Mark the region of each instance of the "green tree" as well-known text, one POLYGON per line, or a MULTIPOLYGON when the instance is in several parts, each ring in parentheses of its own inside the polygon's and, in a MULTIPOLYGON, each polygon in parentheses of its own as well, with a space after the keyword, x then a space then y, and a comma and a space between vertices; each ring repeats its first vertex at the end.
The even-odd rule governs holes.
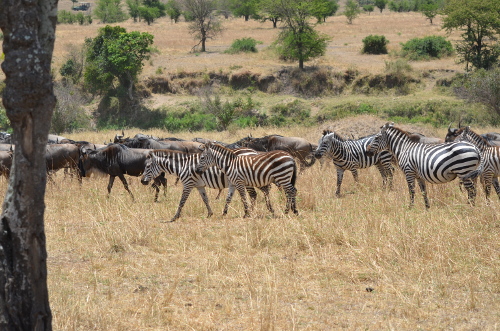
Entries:
POLYGON ((347 0, 344 12, 345 17, 346 16, 348 24, 352 24, 353 20, 358 17, 361 11, 358 3, 354 0, 347 0))
POLYGON ((386 8, 387 0, 375 0, 374 5, 375 3, 375 5, 380 11, 381 14, 385 8, 386 8))
POLYGON ((102 23, 112 23, 121 22, 127 19, 127 16, 125 12, 123 12, 121 4, 121 0, 98 0, 96 7, 94 11, 94 15, 101 20, 102 23))
POLYGON ((276 12, 280 12, 279 16, 283 18, 284 28, 279 35, 276 42, 277 50, 281 57, 288 60, 297 60, 299 63, 299 68, 304 70, 304 62, 316 57, 324 55, 329 37, 318 33, 314 28, 309 21, 315 9, 316 0, 276 0, 272 2, 274 3, 276 12))
POLYGON ((461 58, 460 61, 466 64, 466 70, 470 70, 469 65, 473 68, 483 68, 487 69, 497 62, 500 52, 500 48, 497 39, 500 32, 500 0, 449 0, 444 7, 443 28, 450 32, 456 30, 460 31, 462 40, 456 45, 456 51, 461 58))
POLYGON ((167 3, 166 7, 166 11, 171 20, 172 20, 176 23, 177 23, 182 13, 180 4, 175 0, 169 0, 167 3))
POLYGON ((426 3, 421 6, 421 11, 424 16, 430 21, 430 24, 433 24, 433 20, 437 15, 439 10, 439 6, 438 4, 433 2, 428 2, 430 3, 426 3))
POLYGON ((261 1, 259 7, 259 15, 261 19, 262 23, 268 20, 272 22, 273 24, 273 28, 277 28, 277 23, 281 20, 279 7, 275 5, 275 3, 271 1, 261 1))
POLYGON ((185 17, 190 17, 190 22, 188 28, 189 32, 193 35, 195 39, 199 40, 199 43, 193 47, 193 49, 200 45, 201 45, 200 52, 206 52, 206 40, 214 38, 222 32, 222 25, 215 14, 216 6, 216 0, 184 0, 185 12, 185 17))
POLYGON ((153 36, 148 33, 142 33, 135 31, 128 33, 124 28, 117 26, 113 27, 107 26, 100 29, 97 37, 93 38, 87 38, 85 42, 87 48, 86 63, 84 74, 85 87, 92 93, 106 94, 113 90, 119 89, 123 89, 128 92, 129 99, 133 99, 132 91, 138 76, 142 69, 144 60, 148 60, 151 51, 150 48, 153 42, 153 36))
POLYGON ((370 16, 371 12, 375 11, 374 10, 374 5, 368 4, 370 5, 365 5, 362 7, 364 11, 368 12, 370 16))
POLYGON ((129 10, 129 14, 131 18, 132 17, 134 22, 138 22, 137 21, 140 17, 139 10, 140 4, 139 0, 126 0, 126 3, 129 10))
POLYGON ((315 0, 313 3, 312 15, 316 18, 318 22, 326 22, 326 18, 335 15, 339 7, 337 0, 315 0))
POLYGON ((230 8, 232 12, 235 17, 244 17, 245 21, 248 21, 250 17, 254 17, 257 16, 258 8, 260 0, 231 0, 230 4, 230 8))

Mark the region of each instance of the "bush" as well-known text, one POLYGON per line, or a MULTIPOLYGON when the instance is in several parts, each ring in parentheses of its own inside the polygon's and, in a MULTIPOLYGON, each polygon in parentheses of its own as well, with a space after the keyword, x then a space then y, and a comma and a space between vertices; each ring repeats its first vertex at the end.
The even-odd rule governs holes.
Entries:
POLYGON ((298 100, 295 100, 286 104, 278 104, 271 107, 270 112, 271 116, 269 117, 268 124, 273 125, 279 127, 294 124, 308 125, 313 123, 310 120, 310 109, 305 103, 298 100))
POLYGON ((486 106, 488 110, 500 116, 500 66, 489 70, 479 69, 471 74, 467 74, 456 80, 453 84, 455 93, 460 97, 465 99, 470 102, 477 102, 486 106))
POLYGON ((262 42, 249 37, 248 38, 236 39, 232 44, 229 49, 226 50, 225 53, 233 54, 243 52, 257 52, 256 44, 262 44, 262 42))
POLYGON ((402 48, 401 52, 401 56, 405 57, 411 60, 427 60, 430 58, 439 58, 452 55, 454 50, 450 41, 445 38, 441 36, 429 36, 422 38, 416 38, 412 39, 405 43, 401 43, 402 48))
POLYGON ((387 48, 387 44, 390 42, 382 35, 369 35, 362 40, 363 44, 363 46, 362 53, 367 54, 386 54, 388 53, 387 48))
POLYGON ((52 117, 51 126, 52 131, 58 134, 65 132, 72 132, 79 129, 90 129, 92 125, 92 122, 90 117, 82 106, 86 101, 84 96, 76 89, 74 85, 67 83, 68 84, 54 83, 54 93, 57 98, 57 103, 52 117))

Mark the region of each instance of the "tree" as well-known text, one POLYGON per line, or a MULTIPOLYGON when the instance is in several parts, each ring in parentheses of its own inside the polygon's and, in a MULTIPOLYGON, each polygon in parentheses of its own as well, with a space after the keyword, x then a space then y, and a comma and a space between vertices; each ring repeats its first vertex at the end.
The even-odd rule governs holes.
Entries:
POLYGON ((277 23, 281 20, 279 8, 271 1, 261 1, 259 5, 259 16, 261 17, 261 21, 264 22, 268 20, 272 22, 273 24, 273 28, 277 28, 277 23))
POLYGON ((461 58, 460 61, 466 64, 466 70, 469 71, 469 65, 474 68, 483 68, 488 69, 496 62, 500 54, 500 48, 497 42, 498 35, 500 32, 500 0, 449 0, 444 7, 443 28, 450 32, 456 30, 461 31, 461 36, 462 40, 456 45, 456 50, 461 58))
POLYGON ((123 12, 121 4, 121 0, 98 0, 96 7, 94 10, 94 15, 101 20, 102 23, 112 23, 121 22, 127 19, 127 16, 125 12, 123 12))
POLYGON ((370 16, 371 12, 375 11, 374 10, 374 6, 370 4, 369 5, 365 5, 362 7, 364 11, 368 12, 370 16))
POLYGON ((347 0, 345 9, 344 14, 346 16, 348 24, 352 24, 352 21, 359 16, 360 12, 360 9, 358 3, 354 0, 347 0))
POLYGON ((112 90, 121 89, 128 91, 128 95, 131 100, 133 99, 132 91, 143 66, 143 61, 148 59, 151 51, 150 47, 153 42, 153 36, 148 33, 141 33, 137 31, 133 31, 128 34, 124 28, 117 26, 113 27, 107 26, 100 29, 97 37, 93 38, 87 38, 85 42, 87 48, 86 63, 84 74, 85 85, 88 90, 93 93, 106 93, 112 90), (115 81, 119 83, 115 88, 115 81))
POLYGON ((206 52, 206 40, 214 38, 222 32, 222 25, 215 14, 216 4, 216 0, 185 0, 184 4, 186 11, 192 19, 188 27, 189 31, 199 43, 193 47, 193 49, 201 44, 200 52, 206 52))
POLYGON ((326 18, 335 15, 339 7, 337 0, 315 0, 313 5, 312 14, 317 20, 317 22, 326 22, 326 18))
POLYGON ((259 0, 231 0, 230 7, 232 12, 235 17, 239 17, 243 16, 246 22, 247 21, 248 21, 250 17, 253 17, 257 15, 259 0))
POLYGON ((488 110, 497 115, 500 115, 500 67, 495 67, 489 70, 479 69, 470 74, 466 74, 462 80, 458 82, 454 92, 459 96, 471 102, 476 102, 481 103, 486 106, 488 110))
POLYGON ((428 2, 430 3, 426 3, 421 6, 421 11, 424 16, 430 21, 430 24, 433 24, 433 19, 437 16, 439 8, 439 6, 438 4, 433 2, 428 2))
POLYGON ((126 0, 127 7, 129 8, 129 14, 133 19, 134 22, 138 22, 137 21, 140 17, 139 11, 139 7, 140 5, 139 0, 126 0))
POLYGON ((5 88, 3 92, 3 103, 13 131, 15 154, 3 206, 0 228, 0 330, 52 330, 52 316, 49 304, 47 284, 47 257, 44 227, 45 195, 47 176, 46 172, 45 149, 53 111, 56 101, 53 91, 51 64, 55 38, 55 26, 57 18, 57 0, 21 1, 3 0, 0 7, 0 27, 5 37, 3 43, 4 60, 2 66, 5 76, 5 88))
POLYGON ((170 19, 174 21, 174 23, 177 23, 181 15, 181 7, 179 3, 175 0, 169 0, 167 3, 166 7, 166 11, 170 18, 170 19))
POLYGON ((315 0, 308 0, 304 1, 298 0, 276 0, 273 2, 276 11, 283 20, 284 28, 280 33, 276 42, 278 52, 282 58, 289 60, 297 60, 299 63, 299 68, 304 70, 304 62, 316 57, 324 55, 326 48, 327 42, 330 38, 328 36, 319 34, 309 22, 310 18, 313 17, 313 13, 315 8, 315 0))
POLYGON ((374 5, 375 3, 375 5, 380 11, 380 13, 382 13, 386 6, 387 2, 387 0, 375 0, 374 5))

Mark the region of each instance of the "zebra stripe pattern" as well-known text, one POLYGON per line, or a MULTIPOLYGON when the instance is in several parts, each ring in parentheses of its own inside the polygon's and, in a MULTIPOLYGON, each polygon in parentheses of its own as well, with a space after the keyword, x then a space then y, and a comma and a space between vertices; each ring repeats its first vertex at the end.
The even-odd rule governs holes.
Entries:
POLYGON ((231 182, 239 192, 244 206, 245 217, 250 216, 250 209, 247 201, 245 189, 246 186, 259 187, 267 187, 274 182, 279 187, 283 188, 287 198, 285 214, 291 209, 295 214, 299 214, 296 208, 296 192, 295 184, 297 173, 297 166, 292 156, 286 152, 282 151, 273 151, 261 153, 254 155, 247 155, 237 156, 235 152, 218 144, 206 144, 205 149, 200 157, 200 161, 196 169, 200 173, 207 170, 210 166, 215 166, 226 174, 231 182))
POLYGON ((481 179, 487 200, 489 200, 492 182, 499 199, 500 197, 500 185, 497 177, 500 175, 500 146, 493 146, 482 136, 471 130, 469 126, 466 127, 457 130, 458 135, 455 141, 466 141, 472 143, 480 150, 482 158, 481 169, 481 179))
MULTIPOLYGON (((144 184, 148 184, 148 182, 157 177, 159 173, 165 172, 169 174, 177 176, 182 183, 183 189, 180 202, 176 213, 170 221, 174 221, 180 217, 182 209, 193 188, 197 188, 208 211, 208 217, 213 215, 205 189, 207 187, 221 190, 228 187, 230 188, 223 213, 226 214, 234 192, 226 175, 215 167, 209 168, 205 171, 201 173, 197 173, 195 169, 200 159, 200 154, 196 153, 188 153, 169 150, 154 150, 149 153, 144 172, 141 181, 144 184)), ((256 152, 250 149, 239 149, 235 154, 256 154, 256 152)), ((256 193, 252 186, 247 189, 252 200, 255 201, 256 197, 256 193)), ((268 193, 269 187, 260 189, 266 194, 268 193)), ((268 206, 271 206, 269 201, 268 206)))
POLYGON ((382 177, 384 189, 389 183, 389 188, 392 189, 393 176, 392 155, 387 151, 382 151, 378 153, 370 154, 367 153, 367 146, 372 142, 374 135, 354 140, 346 140, 332 131, 324 131, 322 136, 319 140, 315 155, 316 158, 320 158, 326 155, 331 158, 337 169, 337 186, 336 195, 340 197, 341 188, 344 172, 347 170, 351 171, 355 181, 358 182, 358 174, 357 170, 367 168, 375 165, 378 169, 382 177))
POLYGON ((426 208, 430 207, 427 195, 425 181, 436 184, 449 182, 458 177, 462 180, 468 193, 469 203, 474 204, 476 192, 473 181, 476 175, 475 171, 481 163, 481 157, 479 149, 471 143, 465 142, 459 142, 439 144, 422 144, 411 141, 407 132, 393 126, 393 123, 387 123, 382 127, 381 131, 376 135, 367 149, 368 152, 379 152, 383 150, 387 150, 392 153, 396 159, 399 166, 405 174, 409 190, 411 206, 414 204, 415 186, 416 179, 422 192, 426 208))

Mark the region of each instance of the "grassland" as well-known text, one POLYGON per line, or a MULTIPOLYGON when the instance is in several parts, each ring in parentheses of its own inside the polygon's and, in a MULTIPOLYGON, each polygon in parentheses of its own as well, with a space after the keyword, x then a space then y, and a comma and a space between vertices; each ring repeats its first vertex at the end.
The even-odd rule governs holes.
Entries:
MULTIPOLYGON (((481 190, 475 208, 468 205, 456 182, 427 187, 432 209, 425 210, 421 196, 417 194, 415 207, 409 210, 407 186, 401 172, 396 172, 394 191, 386 192, 381 189, 381 177, 375 169, 360 171, 360 183, 354 183, 350 174, 345 174, 342 198, 334 197, 336 174, 333 165, 321 167, 318 163, 300 174, 297 183, 299 216, 283 215, 284 199, 278 190, 272 189, 272 202, 277 212, 275 218, 269 214, 260 194, 251 218, 243 219, 242 202, 235 196, 227 217, 220 217, 224 201, 215 199, 216 192, 208 191, 215 215, 209 219, 197 191, 191 193, 180 220, 173 223, 163 223, 172 217, 178 205, 181 189, 170 177, 167 193, 158 203, 153 203, 153 191, 134 178, 128 178, 136 199, 134 203, 117 180, 109 198, 106 193, 107 178, 85 178, 82 185, 59 172, 47 189, 45 227, 47 239, 49 292, 55 330, 442 330, 496 330, 500 328, 500 283, 499 202, 496 198, 487 206, 481 190)), ((245 69, 263 73, 274 72, 284 65, 265 50, 277 33, 270 24, 234 19, 224 22, 227 29, 221 38, 209 43, 206 54, 189 53, 193 43, 183 22, 174 24, 164 19, 150 26, 129 21, 119 24, 127 29, 152 32, 159 52, 145 67, 143 77, 153 75, 160 66, 165 72, 245 69), (264 42, 260 53, 234 56, 222 53, 235 38, 251 37, 264 42)), ((438 18, 432 26, 419 14, 365 13, 351 25, 346 24, 344 16, 331 18, 318 28, 333 37, 325 56, 308 64, 327 65, 343 70, 352 67, 375 74, 382 71, 390 55, 372 56, 359 54, 362 38, 369 34, 384 34, 390 41, 389 49, 397 50, 399 43, 414 37, 432 34, 443 35, 438 18)), ((384 121, 376 117, 361 116, 322 124, 316 127, 264 128, 218 132, 183 132, 176 135, 181 138, 205 137, 231 143, 250 133, 256 136, 273 133, 303 137, 315 143, 324 128, 332 128, 342 133, 360 136, 374 132, 384 121)), ((58 26, 53 68, 63 63, 70 46, 81 44, 85 37, 93 37, 102 24, 87 26, 58 26)), ((411 64, 419 71, 436 70, 436 76, 462 70, 452 58, 411 64)), ((117 131, 67 133, 68 138, 99 143, 112 139, 117 131)), ((150 103, 158 106, 174 104, 192 96, 154 95, 150 103)), ((409 97, 422 100, 445 97, 435 94, 431 78, 428 88, 409 97)), ((409 127, 429 135, 445 136, 445 129, 421 125, 409 127)), ((344 97, 356 100, 356 96, 349 95, 315 101, 334 103, 344 97)), ((170 133, 155 130, 142 132, 164 137, 170 133)), ((125 134, 134 135, 139 129, 128 129, 125 134)), ((6 181, 0 180, 0 187, 5 191, 6 181)), ((72 2, 66 1, 60 4, 70 7, 72 2)), ((496 128, 480 128, 488 132, 496 128)))

